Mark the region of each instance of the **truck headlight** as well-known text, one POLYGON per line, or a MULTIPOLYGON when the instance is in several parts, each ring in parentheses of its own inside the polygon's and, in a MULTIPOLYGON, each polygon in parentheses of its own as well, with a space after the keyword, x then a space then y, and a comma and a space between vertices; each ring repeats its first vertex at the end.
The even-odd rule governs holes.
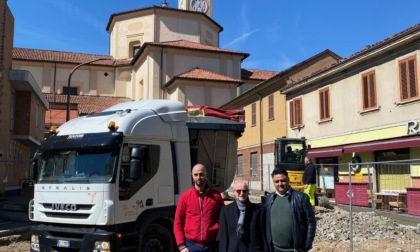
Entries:
POLYGON ((37 235, 31 235, 31 249, 35 251, 39 251, 39 236, 37 235))
POLYGON ((112 251, 110 249, 110 242, 106 241, 96 241, 94 245, 94 249, 99 252, 108 252, 112 251))

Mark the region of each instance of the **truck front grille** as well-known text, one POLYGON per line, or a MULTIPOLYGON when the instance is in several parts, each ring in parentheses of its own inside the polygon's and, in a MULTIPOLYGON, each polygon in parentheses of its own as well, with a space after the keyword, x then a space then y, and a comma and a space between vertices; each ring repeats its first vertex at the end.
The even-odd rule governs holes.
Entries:
POLYGON ((62 207, 55 205, 55 207, 54 208, 52 203, 43 203, 42 205, 44 210, 43 211, 43 212, 47 217, 52 218, 78 219, 88 219, 94 205, 82 204, 73 204, 72 207, 62 207))
POLYGON ((54 218, 60 218, 77 219, 86 219, 91 215, 89 214, 82 214, 72 213, 54 212, 45 212, 45 214, 47 217, 54 218))

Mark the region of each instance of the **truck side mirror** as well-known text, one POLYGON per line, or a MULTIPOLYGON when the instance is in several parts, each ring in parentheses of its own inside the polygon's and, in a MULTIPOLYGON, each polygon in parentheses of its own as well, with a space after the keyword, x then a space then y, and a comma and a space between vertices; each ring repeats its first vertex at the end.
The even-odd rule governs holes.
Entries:
POLYGON ((130 179, 136 180, 140 178, 142 176, 144 168, 144 161, 146 150, 144 147, 133 147, 131 151, 130 171, 130 179))
POLYGON ((38 180, 37 179, 38 169, 39 171, 38 159, 34 159, 31 164, 30 173, 30 179, 34 181, 38 180))
POLYGON ((144 147, 133 147, 131 151, 131 158, 142 160, 144 159, 146 150, 145 149, 144 147))
POLYGON ((130 179, 136 180, 140 178, 141 177, 144 165, 142 160, 140 160, 132 159, 130 163, 130 179))

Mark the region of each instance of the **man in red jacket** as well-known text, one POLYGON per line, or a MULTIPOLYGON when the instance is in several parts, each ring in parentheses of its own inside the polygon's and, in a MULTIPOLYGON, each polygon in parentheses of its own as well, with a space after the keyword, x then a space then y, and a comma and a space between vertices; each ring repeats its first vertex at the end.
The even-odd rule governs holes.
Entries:
POLYGON ((207 171, 203 164, 196 164, 192 170, 193 186, 188 190, 181 194, 176 210, 174 224, 174 232, 177 244, 180 252, 193 252, 197 251, 212 252, 216 251, 217 245, 216 239, 219 231, 218 220, 221 209, 225 204, 219 192, 208 185, 207 180, 207 171))

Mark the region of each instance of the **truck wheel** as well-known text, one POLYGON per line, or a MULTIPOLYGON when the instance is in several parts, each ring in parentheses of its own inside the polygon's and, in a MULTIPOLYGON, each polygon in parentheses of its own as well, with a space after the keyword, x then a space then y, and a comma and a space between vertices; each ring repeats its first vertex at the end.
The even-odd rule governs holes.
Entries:
POLYGON ((151 224, 148 228, 143 238, 142 243, 140 246, 142 252, 169 252, 174 251, 174 244, 172 236, 170 232, 164 227, 158 224, 151 224))

